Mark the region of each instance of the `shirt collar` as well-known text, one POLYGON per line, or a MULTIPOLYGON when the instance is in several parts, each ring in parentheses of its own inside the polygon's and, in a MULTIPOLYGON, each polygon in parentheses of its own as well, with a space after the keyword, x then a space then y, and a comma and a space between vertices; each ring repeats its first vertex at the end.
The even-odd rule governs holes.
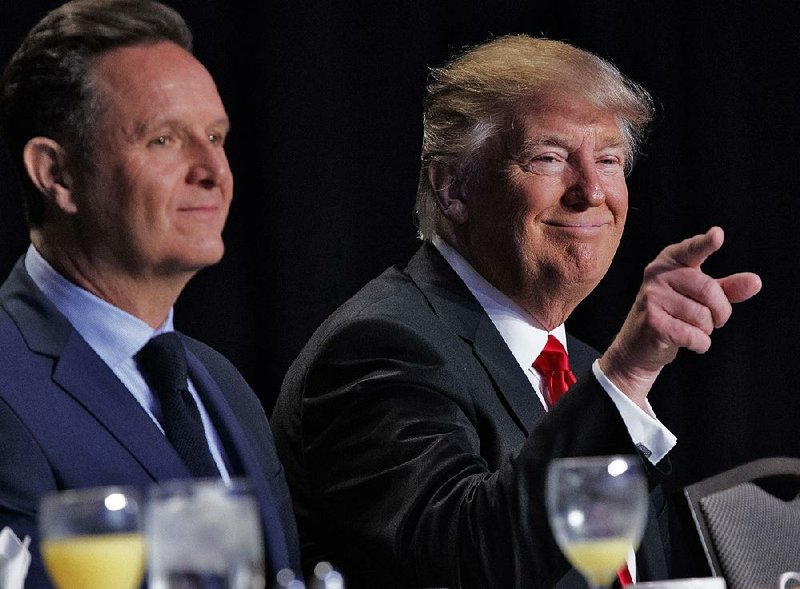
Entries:
POLYGON ((31 243, 25 257, 25 267, 35 284, 66 318, 89 345, 112 369, 131 358, 156 334, 173 330, 173 308, 169 311, 167 319, 159 328, 154 329, 140 319, 124 311, 71 282, 55 271, 31 243))
POLYGON ((534 318, 515 302, 491 284, 468 263, 465 258, 449 244, 438 236, 433 236, 432 243, 462 280, 481 305, 501 335, 523 370, 528 370, 544 348, 550 334, 554 335, 566 349, 566 332, 563 323, 549 332, 534 318))

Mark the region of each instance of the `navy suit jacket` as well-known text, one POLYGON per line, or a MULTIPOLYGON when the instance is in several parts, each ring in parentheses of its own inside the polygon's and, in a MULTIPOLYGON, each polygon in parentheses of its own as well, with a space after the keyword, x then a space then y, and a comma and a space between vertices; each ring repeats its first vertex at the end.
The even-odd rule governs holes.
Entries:
MULTIPOLYGON (((136 486, 145 492, 153 483, 190 476, 178 454, 124 385, 63 316, 36 287, 20 260, 0 289, 0 528, 9 525, 20 537, 26 533, 36 540, 37 506, 42 495, 53 490, 121 484, 136 486)), ((235 368, 224 357, 198 341, 182 336, 187 352, 190 376, 215 425, 234 476, 246 476, 258 501, 264 529, 267 573, 271 575, 286 566, 300 571, 296 526, 283 470, 276 455, 269 425, 259 400, 235 368)), ((33 559, 26 588, 50 587, 38 553, 38 542, 33 541, 33 559)))
MULTIPOLYGON (((426 243, 405 268, 391 268, 360 291, 318 329, 287 374, 271 420, 294 500, 306 566, 325 558, 342 568, 349 587, 430 587, 473 588, 586 587, 579 574, 569 566, 551 536, 545 509, 544 482, 547 465, 554 457, 638 453, 615 406, 589 371, 597 351, 569 336, 570 361, 579 380, 549 413, 544 411, 529 382, 487 314, 435 248, 426 243)), ((668 576, 663 496, 658 485, 665 472, 643 461, 650 477, 653 508, 637 561, 641 580, 668 576)))

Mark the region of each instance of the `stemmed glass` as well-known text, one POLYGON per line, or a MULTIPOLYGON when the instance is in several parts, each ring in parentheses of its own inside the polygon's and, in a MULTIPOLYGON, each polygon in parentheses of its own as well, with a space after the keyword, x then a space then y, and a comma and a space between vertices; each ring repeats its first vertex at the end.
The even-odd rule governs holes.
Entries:
POLYGON ((638 547, 644 530, 647 511, 647 484, 638 458, 633 456, 601 456, 557 459, 549 465, 546 483, 546 504, 550 525, 558 545, 571 564, 582 573, 591 587, 610 587, 617 572, 624 564, 629 551, 638 547))
POLYGON ((45 495, 40 502, 39 524, 41 539, 41 550, 47 570, 54 584, 60 589, 136 589, 144 577, 145 549, 141 521, 141 500, 136 490, 128 487, 101 487, 56 492, 45 495))

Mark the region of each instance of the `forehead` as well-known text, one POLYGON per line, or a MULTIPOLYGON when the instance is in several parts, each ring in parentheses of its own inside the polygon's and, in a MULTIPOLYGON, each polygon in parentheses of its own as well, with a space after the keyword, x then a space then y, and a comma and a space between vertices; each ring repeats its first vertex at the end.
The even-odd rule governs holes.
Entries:
POLYGON ((562 101, 533 108, 519 108, 514 118, 509 135, 511 140, 520 148, 541 144, 553 144, 576 148, 587 139, 591 139, 596 149, 614 146, 625 148, 627 144, 617 116, 609 110, 599 108, 587 102, 575 101, 562 101))
POLYGON ((92 67, 92 81, 109 110, 117 116, 139 120, 148 120, 160 117, 208 116, 217 119, 226 115, 215 84, 205 67, 187 51, 169 41, 159 43, 118 48, 105 53, 97 58, 92 67))

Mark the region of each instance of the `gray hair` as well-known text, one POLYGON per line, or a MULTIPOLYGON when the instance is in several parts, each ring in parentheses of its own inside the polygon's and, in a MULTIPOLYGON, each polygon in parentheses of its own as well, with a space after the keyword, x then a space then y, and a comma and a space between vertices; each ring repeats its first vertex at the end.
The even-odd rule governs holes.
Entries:
POLYGON ((92 84, 91 68, 96 57, 116 48, 169 41, 191 52, 192 35, 184 20, 175 10, 153 0, 73 0, 48 13, 28 34, 8 64, 0 82, 0 130, 19 168, 24 191, 26 220, 30 226, 40 226, 44 220, 44 199, 27 176, 22 159, 22 152, 29 139, 38 136, 50 137, 66 148, 77 165, 88 166, 92 158, 96 122, 103 111, 103 98, 92 84))
POLYGON ((428 171, 433 162, 442 163, 458 175, 468 176, 483 145, 491 138, 506 132, 510 128, 516 110, 523 105, 532 109, 544 107, 555 97, 582 99, 617 116, 626 145, 626 173, 631 168, 653 114, 653 102, 649 92, 627 78, 611 63, 591 53, 563 42, 523 35, 513 35, 499 38, 466 51, 441 68, 432 69, 424 110, 422 155, 415 214, 420 239, 430 240, 433 235, 440 212, 434 188, 430 183, 428 171))

